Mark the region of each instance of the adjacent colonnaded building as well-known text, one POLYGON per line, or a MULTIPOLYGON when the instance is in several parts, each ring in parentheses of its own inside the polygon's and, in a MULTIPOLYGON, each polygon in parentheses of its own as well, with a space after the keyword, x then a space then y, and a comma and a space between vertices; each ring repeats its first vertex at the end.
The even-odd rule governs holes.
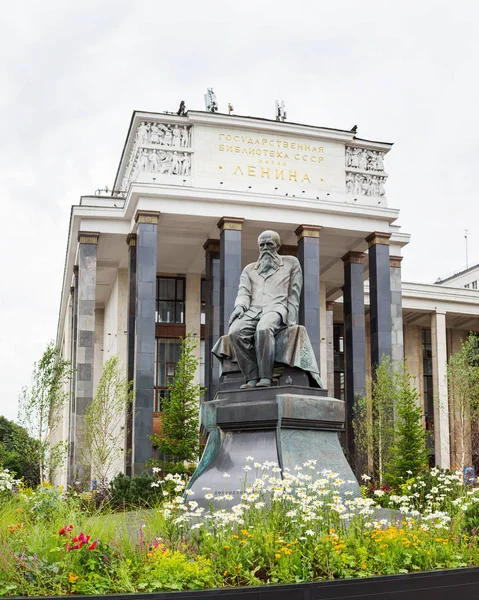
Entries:
POLYGON ((329 395, 346 400, 349 410, 356 395, 364 393, 367 376, 384 353, 399 361, 405 356, 421 395, 427 429, 431 430, 431 461, 444 468, 455 464, 454 415, 450 410, 445 376, 447 359, 471 330, 479 330, 479 267, 432 285, 401 282, 402 253, 410 238, 396 223, 400 210, 387 205, 387 155, 393 144, 361 139, 354 132, 279 121, 191 110, 185 115, 133 112, 111 196, 84 196, 72 207, 56 343, 76 368, 69 402, 56 437, 69 440, 69 457, 59 482, 73 481, 80 463, 78 447, 84 410, 94 395, 105 360, 118 353, 128 379, 134 380, 135 402, 133 414, 125 418, 124 460, 117 467, 128 474, 138 474, 154 453, 149 437, 158 425, 162 402, 179 356, 179 338, 189 331, 199 340, 198 353, 201 360, 197 380, 208 389, 205 400, 214 398, 219 370, 209 351, 218 337, 227 331, 242 267, 257 259, 257 237, 264 229, 274 229, 281 235, 281 253, 298 255, 304 274, 304 318, 329 395))

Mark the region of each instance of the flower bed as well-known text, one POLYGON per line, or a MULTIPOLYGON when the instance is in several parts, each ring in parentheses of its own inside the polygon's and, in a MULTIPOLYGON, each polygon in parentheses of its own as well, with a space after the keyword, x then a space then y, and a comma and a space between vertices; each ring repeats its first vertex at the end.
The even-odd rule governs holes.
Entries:
POLYGON ((370 490, 372 497, 353 498, 344 489, 348 486, 334 472, 317 469, 313 460, 292 472, 281 473, 274 463, 257 464, 250 458, 246 464, 244 488, 236 505, 229 511, 215 509, 215 503, 226 497, 224 492, 204 489, 211 504, 210 509, 201 509, 192 495, 185 491, 186 483, 180 476, 170 475, 157 484, 163 488, 164 502, 149 513, 115 513, 85 511, 85 498, 48 488, 26 494, 3 491, 0 518, 0 596, 26 596, 150 592, 277 584, 401 574, 479 565, 479 546, 475 533, 475 510, 479 500, 479 493, 463 487, 458 475, 434 470, 426 476, 408 481, 398 493, 370 490), (376 501, 385 507, 393 507, 403 515, 398 522, 389 522, 377 513, 376 501))

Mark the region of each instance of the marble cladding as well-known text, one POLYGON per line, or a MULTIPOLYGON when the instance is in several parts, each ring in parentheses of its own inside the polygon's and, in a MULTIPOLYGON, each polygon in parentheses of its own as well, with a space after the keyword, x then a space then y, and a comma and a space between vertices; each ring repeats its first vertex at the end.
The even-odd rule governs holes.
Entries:
MULTIPOLYGON (((136 239, 134 244, 129 244, 128 275, 128 304, 127 327, 127 376, 129 381, 133 381, 135 373, 135 332, 136 310, 136 282, 137 252, 136 239)), ((126 425, 126 441, 125 464, 125 474, 132 476, 132 455, 133 433, 133 405, 130 406, 127 412, 126 425)))
POLYGON ((153 453, 152 444, 150 438, 153 432, 154 384, 155 372, 155 314, 156 292, 157 234, 157 223, 138 223, 137 234, 136 298, 135 321, 135 390, 133 440, 133 474, 140 474, 144 469, 147 462, 152 459, 153 453))
POLYGON ((303 273, 303 286, 300 303, 299 312, 299 324, 305 326, 309 336, 310 340, 318 365, 321 365, 320 356, 321 339, 320 330, 320 309, 319 305, 320 291, 320 274, 319 270, 320 244, 319 237, 312 237, 302 236, 298 241, 298 257, 303 273))
POLYGON ((97 257, 97 243, 79 243, 79 250, 77 306, 77 335, 76 365, 74 433, 73 478, 84 475, 78 450, 81 446, 83 438, 84 418, 86 408, 91 404, 94 393, 95 338, 95 312, 97 257))
POLYGON ((446 321, 446 312, 434 312, 431 316, 432 365, 433 370, 434 408, 434 425, 435 447, 436 466, 447 469, 450 468, 449 412, 447 383, 446 378, 447 356, 446 321))
POLYGON ((192 334, 197 343, 195 351, 195 355, 198 360, 198 366, 196 370, 194 384, 200 384, 200 358, 201 310, 201 274, 195 273, 190 273, 186 278, 185 301, 185 324, 186 332, 192 334))
POLYGON ((220 364, 218 360, 212 356, 211 351, 218 338, 220 337, 220 252, 208 250, 206 254, 205 277, 206 275, 206 306, 205 339, 205 376, 206 400, 213 400, 218 390, 219 376, 219 368, 220 364))
POLYGON ((241 251, 241 238, 242 234, 241 230, 225 229, 220 233, 220 335, 227 335, 229 327, 228 322, 233 310, 238 290, 239 282, 242 270, 241 263, 242 252, 241 251))
POLYGON ((391 295, 391 342, 392 362, 402 362, 404 358, 404 346, 403 325, 402 302, 401 279, 401 267, 390 267, 391 295))
POLYGON ((354 434, 352 426, 354 406, 356 398, 365 394, 366 386, 366 352, 364 298, 364 264, 360 262, 353 262, 347 259, 344 263, 344 324, 345 346, 346 384, 346 435, 347 445, 350 457, 354 457, 354 434))
POLYGON ((379 364, 383 355, 391 356, 392 351, 391 320, 391 282, 389 248, 389 244, 377 243, 370 246, 369 251, 370 308, 370 326, 371 358, 372 372, 375 373, 375 365, 379 364))

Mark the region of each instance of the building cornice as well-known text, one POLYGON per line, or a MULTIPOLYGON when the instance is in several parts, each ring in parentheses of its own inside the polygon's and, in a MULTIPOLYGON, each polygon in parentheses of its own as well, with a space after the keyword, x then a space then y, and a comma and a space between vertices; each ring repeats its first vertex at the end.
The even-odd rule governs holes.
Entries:
POLYGON ((296 136, 345 144, 351 146, 380 151, 386 154, 394 144, 387 142, 382 142, 357 138, 353 131, 318 126, 287 121, 283 122, 265 118, 198 111, 188 111, 185 116, 179 116, 175 114, 143 111, 133 111, 114 182, 114 191, 120 190, 121 176, 128 160, 129 155, 134 143, 134 133, 141 121, 154 121, 172 124, 214 126, 235 129, 245 129, 265 133, 296 136))

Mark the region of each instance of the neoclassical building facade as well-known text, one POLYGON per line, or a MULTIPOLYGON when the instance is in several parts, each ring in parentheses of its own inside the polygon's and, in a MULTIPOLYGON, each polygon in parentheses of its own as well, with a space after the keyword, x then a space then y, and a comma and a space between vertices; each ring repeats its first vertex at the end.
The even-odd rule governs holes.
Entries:
POLYGON ((84 196, 72 207, 56 343, 75 366, 70 402, 65 406, 56 436, 69 442, 68 460, 59 481, 72 482, 78 473, 83 416, 96 391, 104 362, 117 353, 126 376, 134 382, 135 402, 131 414, 125 415, 123 458, 115 468, 130 474, 140 473, 155 454, 150 440, 179 357, 179 338, 189 332, 198 339, 198 381, 207 388, 205 400, 213 399, 218 385, 218 367, 210 352, 217 338, 226 332, 242 268, 257 258, 257 235, 270 228, 281 235, 281 253, 297 255, 304 272, 302 323, 307 327, 329 395, 344 399, 350 416, 354 398, 365 391, 367 376, 385 353, 397 362, 407 358, 410 371, 415 375, 425 414, 425 426, 432 431, 431 460, 443 467, 454 465, 454 436, 445 375, 448 354, 455 351, 470 330, 479 330, 479 292, 450 280, 433 284, 414 284, 401 281, 401 260, 412 260, 404 250, 411 237, 397 225, 399 210, 387 204, 387 155, 393 144, 360 139, 354 132, 263 119, 196 111, 181 115, 133 112, 111 196, 84 196))

